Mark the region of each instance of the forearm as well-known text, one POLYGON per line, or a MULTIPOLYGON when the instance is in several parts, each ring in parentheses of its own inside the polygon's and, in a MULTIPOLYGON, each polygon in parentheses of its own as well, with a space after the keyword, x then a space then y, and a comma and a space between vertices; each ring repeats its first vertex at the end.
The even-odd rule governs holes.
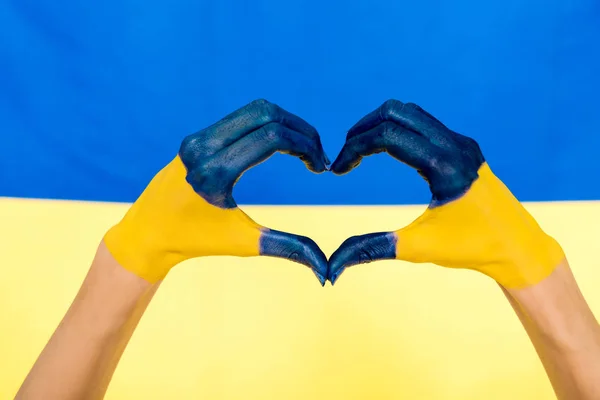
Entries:
POLYGON ((558 398, 572 400, 600 399, 600 327, 581 293, 566 259, 547 279, 534 286, 518 290, 504 290, 508 298, 524 326, 536 349, 550 379, 558 398))
POLYGON ((158 287, 158 284, 153 285, 127 271, 117 264, 102 242, 91 267, 73 303, 31 370, 15 399, 102 399, 119 360, 140 319, 158 287))

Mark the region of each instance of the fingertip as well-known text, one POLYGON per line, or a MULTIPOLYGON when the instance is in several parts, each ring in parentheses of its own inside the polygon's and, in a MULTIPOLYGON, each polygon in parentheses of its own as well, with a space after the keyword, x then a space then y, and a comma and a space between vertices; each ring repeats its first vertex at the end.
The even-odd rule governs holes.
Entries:
POLYGON ((300 157, 300 158, 311 172, 319 174, 329 170, 328 165, 325 160, 325 156, 323 152, 308 152, 300 157))
POLYGON ((322 287, 324 287, 327 280, 326 279, 326 278, 319 274, 315 273, 315 274, 317 277, 322 287))
POLYGON ((305 163, 307 167, 312 173, 320 174, 330 170, 329 169, 328 166, 323 163, 319 163, 316 165, 313 163, 305 163))
POLYGON ((325 172, 329 170, 329 167, 324 161, 320 164, 319 173, 321 173, 325 172))
POLYGON ((343 175, 349 172, 356 167, 361 163, 362 157, 356 147, 355 142, 351 143, 347 142, 342 149, 331 166, 331 170, 337 175, 343 175))
POLYGON ((337 175, 343 175, 349 172, 351 170, 340 160, 339 156, 333 163, 330 168, 331 172, 332 172, 337 175))
POLYGON ((326 166, 330 166, 331 165, 331 161, 326 152, 324 151, 323 150, 324 159, 326 166))
POLYGON ((336 175, 342 175, 340 167, 337 163, 338 162, 334 162, 330 167, 330 171, 334 173, 336 175))
POLYGON ((322 287, 324 287, 327 280, 325 275, 321 274, 317 269, 311 267, 312 270, 314 274, 317 278, 322 287))
POLYGON ((344 270, 348 262, 352 252, 347 246, 345 241, 331 256, 328 263, 328 270, 327 275, 329 280, 333 286, 341 274, 344 270))
POLYGON ((340 176, 348 173, 358 166, 359 164, 360 166, 360 161, 353 163, 344 163, 340 162, 336 164, 334 161, 334 164, 331 166, 330 170, 335 174, 340 176))
POLYGON ((331 162, 329 158, 325 152, 321 144, 321 161, 323 165, 323 171, 328 171, 331 164, 331 162))
POLYGON ((337 273, 330 278, 330 283, 331 281, 332 286, 334 286, 338 279, 341 275, 344 272, 345 268, 340 268, 337 273))

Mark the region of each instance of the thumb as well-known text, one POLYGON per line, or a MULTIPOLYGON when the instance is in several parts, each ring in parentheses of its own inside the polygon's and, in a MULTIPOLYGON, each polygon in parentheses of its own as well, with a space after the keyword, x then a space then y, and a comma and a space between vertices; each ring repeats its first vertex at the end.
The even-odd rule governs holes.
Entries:
POLYGON ((354 265, 368 263, 379 260, 390 259, 396 259, 397 236, 396 232, 381 232, 351 237, 344 241, 331 257, 329 261, 328 278, 333 285, 346 268, 354 265))
POLYGON ((267 228, 261 227, 261 233, 259 241, 259 253, 263 256, 269 256, 287 259, 294 262, 302 264, 310 268, 324 287, 327 275, 327 259, 325 255, 318 245, 311 239, 307 237, 289 233, 274 230, 267 228))
POLYGON ((431 239, 440 237, 433 224, 428 223, 427 215, 423 215, 411 224, 397 231, 374 233, 352 237, 348 239, 334 252, 329 261, 328 279, 334 284, 345 269, 353 265, 369 263, 377 260, 396 259, 416 263, 431 262, 436 249, 432 248, 432 243, 439 242, 431 239))

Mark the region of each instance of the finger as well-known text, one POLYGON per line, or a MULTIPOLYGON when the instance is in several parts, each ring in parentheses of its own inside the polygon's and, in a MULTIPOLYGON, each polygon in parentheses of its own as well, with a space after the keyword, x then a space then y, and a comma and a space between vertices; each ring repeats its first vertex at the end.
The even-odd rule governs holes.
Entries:
POLYGON ((445 150, 457 160, 459 154, 471 159, 478 168, 485 160, 477 142, 471 138, 452 131, 436 118, 418 105, 413 103, 402 103, 391 99, 382 105, 377 113, 382 121, 391 121, 405 128, 417 133, 426 138, 433 144, 438 147, 445 150))
POLYGON ((346 268, 354 265, 368 263, 379 260, 392 259, 396 259, 396 251, 397 237, 394 232, 379 232, 349 238, 336 250, 330 258, 328 272, 327 276, 333 285, 346 268))
POLYGON ((401 108, 404 104, 397 100, 388 100, 375 110, 371 112, 359 120, 355 125, 351 127, 348 133, 347 139, 365 132, 368 131, 386 121, 388 121, 387 114, 389 114, 389 110, 394 109, 401 108))
POLYGON ((380 153, 385 151, 385 144, 383 138, 383 133, 388 127, 383 124, 376 128, 370 133, 352 137, 347 140, 342 149, 331 166, 331 171, 338 175, 346 174, 359 165, 363 157, 380 153))
POLYGON ((252 102, 228 115, 213 125, 204 130, 205 135, 216 147, 221 148, 229 145, 249 133, 267 124, 275 122, 279 123, 308 137, 320 142, 319 135, 316 129, 303 119, 264 99, 260 99, 252 102))
POLYGON ((450 130, 432 115, 424 110, 416 104, 412 103, 406 103, 399 109, 392 108, 388 113, 390 119, 399 124, 418 133, 427 138, 435 145, 445 149, 452 149, 456 148, 454 139, 456 134, 450 130))
POLYGON ((337 174, 347 173, 358 165, 363 157, 385 151, 397 159, 425 174, 440 155, 440 150, 430 143, 427 139, 408 129, 402 127, 392 122, 384 122, 371 129, 347 140, 342 150, 332 165, 331 170, 337 174))
POLYGON ((413 103, 404 103, 393 99, 385 102, 378 108, 364 117, 349 130, 348 134, 348 138, 358 135, 369 130, 386 121, 393 122, 407 129, 409 129, 427 138, 434 144, 443 148, 448 148, 453 145, 452 137, 454 133, 438 120, 419 106, 413 103))
POLYGON ((299 157, 306 165, 309 170, 318 173, 326 171, 325 158, 320 143, 314 138, 310 138, 279 123, 270 123, 245 136, 219 152, 211 163, 218 165, 222 168, 227 168, 234 177, 238 178, 246 170, 264 161, 276 152, 280 152, 299 157))
POLYGON ((456 137, 455 138, 458 143, 462 154, 470 159, 477 169, 485 162, 485 159, 477 141, 469 137, 455 132, 456 137))
POLYGON ((273 230, 263 227, 260 239, 260 255, 282 258, 307 266, 311 269, 323 287, 325 285, 327 274, 327 259, 324 253, 314 241, 307 237, 279 231, 273 230))
POLYGON ((319 134, 316 129, 301 118, 275 105, 272 113, 273 117, 271 122, 277 122, 285 126, 306 136, 317 144, 318 147, 323 156, 323 160, 326 165, 330 165, 331 163, 323 148, 319 134))
POLYGON ((203 157, 192 168, 188 167, 188 173, 186 179, 197 193, 201 195, 209 203, 222 208, 236 208, 236 203, 232 196, 232 191, 236 182, 246 170, 264 161, 277 151, 299 157, 311 171, 318 173, 326 170, 323 152, 314 139, 309 138, 278 123, 270 123, 241 138, 211 157, 203 157))

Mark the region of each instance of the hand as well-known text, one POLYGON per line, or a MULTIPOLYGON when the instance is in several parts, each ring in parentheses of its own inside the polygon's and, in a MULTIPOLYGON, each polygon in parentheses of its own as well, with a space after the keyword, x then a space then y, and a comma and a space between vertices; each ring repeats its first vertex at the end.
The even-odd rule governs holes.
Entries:
POLYGON ((253 256, 264 255, 284 258, 309 266, 323 286, 326 280, 327 258, 313 240, 305 237, 273 230, 260 226, 238 208, 232 196, 233 186, 245 171, 267 159, 276 152, 298 156, 311 171, 318 173, 325 171, 329 162, 323 150, 317 131, 302 119, 264 100, 257 100, 234 112, 215 124, 183 139, 178 156, 156 175, 119 224, 109 230, 104 239, 109 251, 123 267, 152 283, 163 279, 172 267, 186 259, 214 255, 253 256))
POLYGON ((426 211, 410 225, 395 232, 370 234, 348 238, 332 255, 329 262, 328 279, 334 284, 346 267, 382 259, 398 259, 418 263, 430 262, 444 267, 473 269, 488 275, 506 288, 519 288, 535 284, 547 277, 564 258, 563 250, 555 240, 543 232, 534 219, 495 175, 486 162, 477 143, 472 139, 452 131, 431 115, 415 104, 389 100, 376 110, 363 118, 349 130, 345 145, 331 167, 335 174, 345 174, 358 166, 362 157, 385 151, 395 158, 416 169, 428 183, 432 194, 432 199, 426 211))

